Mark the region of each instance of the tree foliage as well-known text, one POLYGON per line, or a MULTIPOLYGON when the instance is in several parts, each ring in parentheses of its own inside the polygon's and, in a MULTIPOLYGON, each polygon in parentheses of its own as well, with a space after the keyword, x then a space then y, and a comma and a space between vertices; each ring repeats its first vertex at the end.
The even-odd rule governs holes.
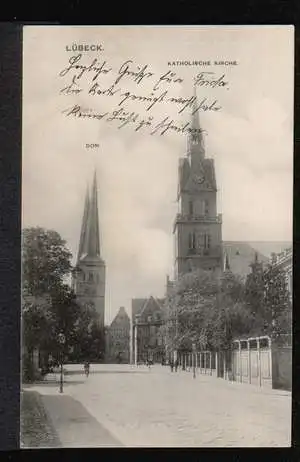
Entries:
POLYGON ((287 285, 285 272, 277 266, 273 264, 269 264, 264 270, 261 265, 252 265, 252 272, 247 276, 245 291, 245 302, 253 315, 254 319, 251 334, 258 335, 268 335, 279 341, 280 337, 291 335, 292 323, 292 309, 290 296, 287 285))
POLYGON ((264 308, 265 330, 273 337, 273 341, 280 343, 286 343, 286 340, 291 337, 292 329, 292 305, 290 295, 287 284, 285 272, 277 266, 270 264, 266 269, 264 273, 264 285, 265 289, 264 296, 264 308))
POLYGON ((22 235, 22 286, 24 291, 30 295, 38 295, 47 293, 51 293, 61 286, 64 277, 70 273, 71 267, 71 261, 72 255, 66 246, 66 243, 56 231, 48 230, 38 227, 31 227, 23 230, 22 235))
POLYGON ((251 312, 243 305, 244 291, 244 285, 243 280, 229 272, 225 272, 221 277, 212 271, 196 270, 181 277, 173 287, 168 296, 167 325, 166 334, 167 342, 170 348, 177 348, 190 351, 193 343, 198 348, 208 348, 212 349, 227 348, 234 337, 242 335, 249 330, 252 322, 251 312))
POLYGON ((63 353, 68 355, 72 351, 79 354, 83 357, 87 352, 94 351, 98 348, 103 348, 103 339, 100 333, 97 314, 94 309, 79 306, 72 290, 65 282, 66 277, 70 274, 72 256, 61 236, 55 231, 38 227, 23 229, 22 266, 22 323, 23 345, 30 356, 34 348, 50 353, 55 359, 62 353, 62 347, 58 341, 58 334, 63 333, 65 337, 65 343, 63 347, 63 353))

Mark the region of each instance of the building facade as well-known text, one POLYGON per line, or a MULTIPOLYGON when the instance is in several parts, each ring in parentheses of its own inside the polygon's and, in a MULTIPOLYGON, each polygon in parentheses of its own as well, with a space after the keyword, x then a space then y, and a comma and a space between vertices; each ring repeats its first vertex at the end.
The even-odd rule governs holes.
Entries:
POLYGON ((98 315, 99 325, 103 330, 103 336, 104 334, 105 295, 105 263, 101 255, 100 246, 99 220, 98 213, 97 190, 97 180, 95 171, 91 193, 90 195, 88 187, 86 195, 81 230, 76 267, 73 273, 72 282, 72 286, 79 304, 88 308, 93 307, 98 315))
POLYGON ((272 253, 271 260, 272 265, 273 265, 283 270, 286 276, 286 281, 288 290, 289 290, 291 302, 292 301, 293 287, 293 255, 292 248, 288 248, 286 249, 280 253, 276 254, 277 253, 272 253))
POLYGON ((191 124, 192 130, 187 139, 187 151, 185 157, 181 158, 179 162, 178 204, 179 209, 174 222, 175 250, 175 280, 179 275, 198 268, 209 270, 217 269, 222 271, 223 265, 222 238, 222 215, 217 213, 217 186, 214 163, 213 159, 206 158, 203 135, 203 131, 200 127, 196 94, 195 93, 191 124))
POLYGON ((131 333, 131 363, 143 363, 149 360, 155 363, 161 363, 165 355, 163 337, 161 330, 164 318, 164 299, 158 299, 152 296, 147 299, 132 299, 132 306, 131 333))
POLYGON ((106 338, 107 338, 106 349, 106 361, 112 363, 129 363, 130 359, 130 319, 124 307, 121 307, 118 312, 111 324, 107 329, 106 338))

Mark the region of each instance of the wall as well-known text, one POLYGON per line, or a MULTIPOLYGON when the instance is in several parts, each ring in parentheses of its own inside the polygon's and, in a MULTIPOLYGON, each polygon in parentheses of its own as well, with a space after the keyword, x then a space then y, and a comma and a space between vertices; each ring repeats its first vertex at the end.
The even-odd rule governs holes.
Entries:
POLYGON ((272 345, 272 387, 275 389, 282 389, 290 391, 292 390, 292 346, 280 347, 275 346, 277 345, 272 345))

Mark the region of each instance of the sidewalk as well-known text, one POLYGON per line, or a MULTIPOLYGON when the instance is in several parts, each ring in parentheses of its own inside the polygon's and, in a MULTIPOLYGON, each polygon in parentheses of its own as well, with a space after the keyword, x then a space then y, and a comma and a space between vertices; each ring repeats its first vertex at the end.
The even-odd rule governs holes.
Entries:
POLYGON ((106 446, 113 447, 119 447, 124 446, 90 414, 81 403, 70 396, 66 395, 49 395, 41 396, 43 404, 59 437, 62 447, 102 447, 106 446))
POLYGON ((42 397, 38 392, 26 390, 21 393, 20 431, 21 448, 54 448, 61 447, 61 443, 53 425, 43 405, 42 397))

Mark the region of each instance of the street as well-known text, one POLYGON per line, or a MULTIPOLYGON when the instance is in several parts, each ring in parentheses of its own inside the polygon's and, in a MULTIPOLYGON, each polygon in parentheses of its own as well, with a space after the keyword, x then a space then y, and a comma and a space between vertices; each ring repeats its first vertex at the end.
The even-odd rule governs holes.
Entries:
POLYGON ((129 447, 258 447, 290 446, 291 434, 291 394, 287 392, 262 389, 249 385, 229 382, 222 379, 198 374, 194 380, 191 372, 181 371, 172 373, 168 367, 154 366, 149 370, 146 366, 116 365, 91 365, 91 374, 87 379, 83 373, 83 365, 67 365, 63 395, 59 394, 59 384, 40 384, 25 387, 43 394, 54 426, 60 426, 57 430, 63 445, 74 446, 97 445, 97 431, 89 431, 87 417, 78 418, 78 423, 85 421, 85 431, 89 439, 88 443, 84 439, 82 427, 78 426, 78 438, 75 430, 68 430, 68 418, 58 415, 64 412, 64 407, 57 403, 73 398, 90 417, 90 421, 98 423, 109 433, 114 444, 129 447), (72 433, 73 443, 67 438, 66 432, 72 433))

